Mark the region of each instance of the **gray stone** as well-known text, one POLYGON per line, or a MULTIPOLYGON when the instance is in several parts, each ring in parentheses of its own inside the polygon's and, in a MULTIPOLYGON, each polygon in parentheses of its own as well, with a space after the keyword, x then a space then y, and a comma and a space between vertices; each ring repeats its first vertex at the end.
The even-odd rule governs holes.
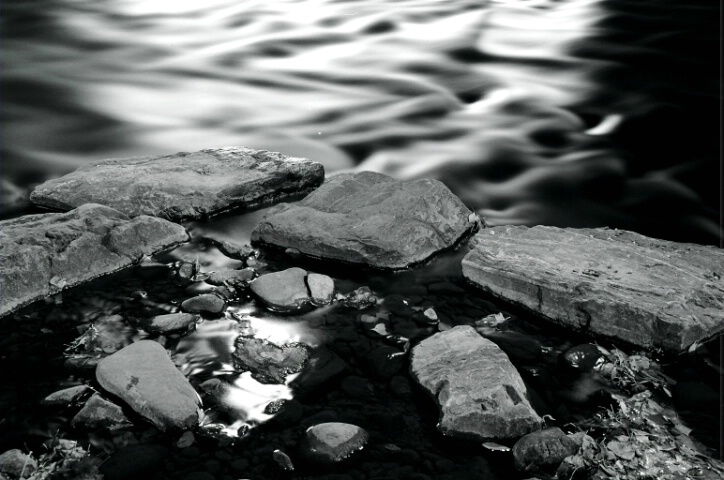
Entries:
POLYGON ((244 284, 254 279, 255 275, 255 271, 249 267, 241 270, 223 270, 211 273, 206 280, 206 282, 212 285, 220 286, 228 284, 234 287, 242 286, 244 284))
POLYGON ((177 332, 185 332, 191 330, 199 319, 199 315, 188 313, 174 313, 159 315, 141 321, 143 329, 150 333, 158 333, 163 334, 177 332))
POLYGON ((362 449, 367 443, 369 436, 365 430, 355 425, 336 422, 316 424, 307 429, 302 443, 303 452, 312 461, 329 464, 340 462, 348 458, 357 451, 362 449))
POLYGON ((14 478, 29 478, 37 468, 38 465, 36 460, 31 455, 23 453, 20 449, 12 449, 0 454, 0 473, 6 474, 14 478))
POLYGON ((88 400, 78 413, 74 417, 71 421, 71 427, 78 429, 94 429, 120 427, 132 425, 132 423, 123 412, 121 407, 103 398, 97 394, 93 394, 88 400))
POLYGON ((252 377, 261 383, 270 384, 283 384, 288 374, 300 372, 305 366, 310 354, 310 347, 300 343, 292 343, 279 346, 266 340, 240 335, 235 342, 235 350, 232 355, 235 369, 252 372, 252 377))
POLYGON ((401 269, 426 260, 436 253, 453 245, 476 228, 477 223, 469 221, 470 210, 441 183, 435 180, 424 180, 401 182, 381 174, 368 172, 354 174, 339 174, 327 179, 321 187, 298 203, 278 205, 252 231, 252 242, 274 245, 281 248, 295 248, 305 255, 388 269, 401 269))
POLYGON ((145 255, 150 255, 187 241, 188 235, 183 227, 161 219, 143 216, 131 220, 120 212, 100 205, 85 205, 66 214, 54 213, 26 216, 0 222, 0 290, 3 302, 0 306, 0 316, 6 315, 31 302, 100 276, 111 273, 133 264, 145 255))
POLYGON ((250 288, 257 298, 269 308, 275 311, 284 312, 290 312, 300 310, 309 304, 310 300, 309 293, 305 280, 307 273, 304 269, 294 267, 283 271, 266 274, 259 277, 250 284, 250 288))
POLYGON ((660 348, 674 352, 682 352, 695 342, 704 340, 724 331, 724 250, 711 247, 658 240, 627 231, 604 229, 563 229, 551 227, 508 227, 484 229, 471 241, 472 249, 463 260, 463 273, 466 278, 490 293, 531 310, 545 319, 589 333, 621 340, 646 348, 660 348))
POLYGON ((412 349, 410 370, 414 379, 434 397, 442 414, 437 428, 445 435, 481 440, 492 439, 514 439, 540 428, 542 420, 532 408, 527 397, 527 391, 522 379, 503 351, 492 342, 482 337, 470 326, 458 326, 444 332, 438 333, 420 343, 412 349))
POLYGON ((189 313, 202 313, 217 314, 223 312, 226 305, 225 301, 217 295, 211 294, 201 294, 183 301, 181 305, 181 309, 189 313))
POLYGON ((557 467, 567 456, 575 454, 579 448, 578 442, 568 437, 559 427, 552 427, 527 434, 517 441, 512 450, 515 467, 522 472, 530 472, 547 467, 557 467))
POLYGON ((142 340, 132 344, 100 361, 96 369, 96 380, 105 390, 123 400, 136 412, 148 420, 161 430, 178 429, 191 429, 197 425, 201 416, 200 401, 197 393, 173 363, 164 348, 156 342, 148 340, 142 340))
POLYGON ((306 281, 311 301, 315 305, 326 305, 330 303, 334 297, 335 289, 335 285, 333 279, 325 275, 313 273, 309 273, 306 278, 306 281))
POLYGON ((300 158, 287 157, 278 153, 255 150, 243 147, 230 147, 156 157, 143 157, 108 160, 84 166, 68 175, 42 183, 30 195, 31 201, 37 205, 66 211, 87 203, 98 203, 112 207, 132 217, 145 214, 177 221, 201 218, 239 207, 254 207, 260 204, 307 192, 323 182, 324 170, 321 164, 300 158))
POLYGON ((92 389, 86 385, 78 385, 57 391, 47 396, 42 402, 44 405, 53 406, 67 406, 76 402, 88 392, 92 389))

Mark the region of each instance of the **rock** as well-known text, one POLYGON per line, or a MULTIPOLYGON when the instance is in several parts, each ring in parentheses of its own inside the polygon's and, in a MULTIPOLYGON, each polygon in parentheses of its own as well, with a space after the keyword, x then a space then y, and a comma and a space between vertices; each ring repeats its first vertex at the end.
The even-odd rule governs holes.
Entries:
POLYGON ((303 394, 313 391, 326 384, 348 370, 348 364, 333 352, 325 347, 320 347, 315 349, 309 358, 306 366, 296 378, 290 384, 295 391, 303 394))
POLYGON ((87 429, 91 430, 95 429, 119 427, 133 425, 123 412, 121 407, 103 398, 97 394, 93 394, 82 408, 71 421, 71 427, 78 429, 87 429))
POLYGON ((42 404, 50 406, 67 406, 76 402, 92 389, 86 385, 78 385, 76 386, 70 387, 53 393, 47 396, 42 402, 42 404))
POLYGON ((235 369, 252 372, 252 377, 261 383, 268 384, 283 384, 288 374, 300 372, 305 366, 310 354, 310 347, 300 343, 291 343, 278 346, 266 340, 240 335, 235 342, 235 350, 232 355, 235 369))
POLYGON ((187 241, 188 236, 184 228, 161 219, 143 216, 130 220, 123 214, 110 208, 99 205, 85 205, 67 213, 54 213, 26 216, 0 222, 0 289, 4 299, 0 307, 0 317, 6 315, 31 302, 57 293, 65 289, 103 275, 111 273, 131 265, 146 255, 150 255, 187 241))
POLYGON ((724 251, 718 248, 659 240, 626 231, 603 229, 564 229, 538 226, 533 228, 508 226, 484 229, 471 241, 472 249, 463 259, 463 273, 468 280, 499 297, 528 308, 548 320, 593 334, 614 338, 645 348, 660 348, 674 352, 682 352, 695 342, 707 339, 724 330, 724 251))
POLYGON ((246 261, 252 257, 258 256, 259 252, 247 244, 238 244, 210 237, 205 237, 226 256, 230 258, 246 261))
POLYGON ((270 244, 282 248, 294 248, 308 256, 329 259, 387 269, 401 269, 426 260, 441 250, 451 247, 477 227, 467 219, 471 211, 442 184, 437 180, 398 181, 381 174, 369 172, 342 174, 329 177, 321 187, 298 203, 278 205, 252 231, 252 243, 270 244))
POLYGON ((38 465, 36 460, 31 455, 23 453, 20 449, 12 449, 0 454, 0 473, 5 474, 13 478, 29 478, 37 468, 38 465))
POLYGON ((73 355, 67 358, 64 363, 64 367, 74 373, 81 376, 90 376, 92 377, 99 362, 106 355, 102 354, 89 355, 81 354, 79 355, 73 355))
POLYGON ((351 308, 363 309, 376 304, 377 298, 373 293, 370 288, 366 286, 362 286, 351 292, 342 298, 344 305, 351 308))
POLYGON ((308 192, 322 183, 325 172, 321 164, 300 158, 287 157, 278 153, 255 150, 243 147, 228 147, 156 157, 142 157, 108 160, 84 166, 69 174, 43 183, 31 193, 30 200, 37 205, 54 209, 67 210, 89 203, 99 203, 116 209, 132 217, 144 214, 179 221, 202 218, 238 207, 250 208, 266 202, 308 192))
POLYGON ((200 400, 196 392, 183 375, 175 366, 162 346, 152 340, 142 340, 132 344, 100 361, 96 370, 96 379, 103 389, 124 401, 136 412, 148 420, 161 430, 178 429, 184 430, 194 428, 198 423, 201 415, 200 400))
POLYGON ((160 471, 169 452, 165 447, 154 444, 141 444, 137 445, 129 445, 122 448, 113 453, 109 458, 102 463, 99 469, 102 474, 104 480, 136 480, 156 478, 156 474, 160 471))
POLYGON ((306 271, 300 268, 290 268, 283 271, 266 274, 259 277, 250 284, 251 291, 268 307, 273 310, 281 312, 289 312, 296 311, 308 305, 310 301, 309 293, 305 281, 307 275, 306 271))
POLYGON ((212 294, 202 294, 185 300, 181 305, 181 309, 190 313, 199 313, 218 314, 222 312, 226 306, 226 304, 224 300, 216 295, 212 294))
POLYGON ((282 451, 277 449, 272 452, 272 458, 277 465, 283 470, 288 471, 293 471, 294 469, 293 463, 288 455, 282 451))
POLYGON ((159 315, 141 321, 143 329, 150 333, 155 333, 164 334, 176 332, 185 332, 191 330, 199 319, 199 315, 188 313, 175 313, 159 315))
POLYGON ((307 286, 309 290, 309 294, 311 301, 314 305, 326 305, 330 303, 334 297, 335 289, 335 285, 333 279, 325 275, 313 273, 309 273, 306 278, 307 286))
POLYGON ((249 267, 241 270, 223 270, 211 273, 206 280, 206 282, 212 285, 221 286, 228 284, 234 287, 242 286, 255 278, 255 271, 249 267))
POLYGON ((437 428, 445 435, 482 440, 517 438, 539 428, 543 421, 532 408, 527 397, 527 391, 522 379, 503 351, 492 342, 480 336, 469 326, 458 326, 446 331, 438 333, 420 343, 412 349, 410 370, 413 378, 435 398, 441 410, 441 418, 437 428))
POLYGON ((515 465, 518 470, 524 472, 531 472, 546 467, 557 468, 566 457, 574 454, 580 449, 576 441, 570 438, 558 427, 552 427, 527 434, 517 441, 512 450, 515 465))
POLYGON ((365 446, 369 437, 368 433, 363 429, 355 425, 336 422, 318 424, 308 428, 305 432, 302 449, 307 457, 311 460, 320 463, 337 463, 344 460, 365 446))

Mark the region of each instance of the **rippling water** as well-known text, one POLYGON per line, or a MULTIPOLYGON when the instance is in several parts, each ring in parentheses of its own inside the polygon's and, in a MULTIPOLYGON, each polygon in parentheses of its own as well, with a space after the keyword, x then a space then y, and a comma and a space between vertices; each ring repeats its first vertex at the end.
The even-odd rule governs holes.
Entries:
POLYGON ((719 244, 719 231, 718 2, 702 1, 540 0, 536 1, 424 0, 290 0, 264 1, 212 0, 201 2, 43 0, 2 2, 2 139, 3 175, 24 186, 100 158, 167 153, 230 145, 270 149, 323 162, 329 172, 351 168, 375 169, 403 178, 440 177, 491 224, 541 224, 630 228, 657 237, 719 244))

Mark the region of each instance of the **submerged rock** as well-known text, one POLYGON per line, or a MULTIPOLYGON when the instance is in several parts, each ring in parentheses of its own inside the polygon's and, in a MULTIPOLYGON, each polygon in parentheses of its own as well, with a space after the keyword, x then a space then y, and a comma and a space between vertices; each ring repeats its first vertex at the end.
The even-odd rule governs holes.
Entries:
POLYGON ((148 340, 142 340, 128 346, 112 355, 100 361, 96 370, 96 380, 108 392, 118 397, 129 405, 132 409, 162 430, 175 429, 191 429, 197 425, 201 416, 200 400, 196 392, 183 375, 172 362, 164 348, 156 342, 148 340))
POLYGON ((463 260, 463 273, 467 279, 495 295, 527 308, 549 320, 590 333, 614 338, 647 348, 660 348, 675 352, 685 351, 692 343, 711 337, 724 330, 724 251, 718 248, 659 240, 626 231, 603 229, 566 229, 539 227, 497 227, 483 230, 471 241, 472 249, 463 260))
POLYGON ((369 172, 354 174, 340 174, 327 179, 321 187, 298 203, 276 206, 252 231, 252 242, 259 242, 283 248, 293 248, 305 255, 388 269, 401 269, 425 260, 441 250, 449 248, 478 226, 469 220, 470 210, 440 182, 433 180, 402 182, 381 174, 369 172))
POLYGON ((515 467, 520 471, 529 472, 548 467, 557 467, 567 457, 576 453, 579 448, 578 442, 567 436, 558 426, 537 431, 526 435, 516 442, 512 449, 515 467))
POLYGON ((98 203, 112 207, 132 217, 145 214, 178 221, 202 218, 236 207, 251 207, 266 202, 304 193, 320 185, 325 174, 321 164, 302 158, 287 157, 281 154, 242 147, 228 147, 156 157, 141 157, 109 160, 85 166, 65 176, 41 184, 30 195, 31 201, 38 205, 56 209, 67 210, 88 203, 98 203))
POLYGON ((54 213, 26 216, 0 222, 0 289, 3 299, 0 309, 0 316, 6 315, 31 302, 57 293, 65 289, 100 276, 111 273, 131 265, 146 255, 150 255, 187 241, 188 235, 183 227, 161 219, 144 216, 130 219, 120 212, 104 206, 88 204, 66 213, 54 213))
POLYGON ((261 383, 271 384, 275 383, 283 384, 288 374, 300 372, 305 366, 310 354, 310 347, 300 343, 291 343, 280 346, 265 340, 240 335, 235 342, 235 349, 233 353, 234 367, 239 370, 252 372, 252 377, 261 383))
POLYGON ((78 429, 90 429, 111 428, 131 425, 132 423, 123 412, 121 407, 103 398, 97 394, 93 394, 71 421, 72 427, 78 429))
POLYGON ((527 391, 522 379, 503 351, 492 342, 482 337, 470 326, 458 326, 446 331, 438 333, 420 343, 412 349, 410 370, 414 379, 434 397, 440 408, 442 414, 437 428, 445 435, 482 440, 517 438, 539 428, 543 421, 532 408, 527 397, 527 391))
POLYGON ((316 424, 307 429, 302 444, 303 454, 313 461, 328 464, 337 463, 346 459, 366 445, 369 437, 368 433, 360 427, 351 424, 335 422, 316 424))

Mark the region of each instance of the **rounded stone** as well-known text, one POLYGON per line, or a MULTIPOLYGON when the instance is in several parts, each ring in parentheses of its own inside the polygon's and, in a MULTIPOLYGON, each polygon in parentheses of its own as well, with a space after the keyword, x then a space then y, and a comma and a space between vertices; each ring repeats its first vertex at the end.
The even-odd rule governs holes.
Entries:
POLYGON ((0 472, 16 478, 28 478, 37 469, 37 461, 30 455, 24 453, 18 449, 13 449, 0 454, 0 472))
POLYGON ((570 438, 559 427, 551 427, 525 435, 513 446, 512 451, 515 466, 519 471, 526 472, 534 471, 543 467, 556 467, 568 456, 575 454, 578 450, 579 446, 576 441, 570 438))
POLYGON ((222 312, 226 305, 224 300, 217 296, 212 294, 202 294, 185 300, 181 305, 182 310, 189 313, 204 313, 217 314, 222 312))
POLYGON ((304 452, 310 459, 319 463, 335 463, 340 462, 348 458, 357 451, 362 449, 367 443, 369 436, 365 430, 355 425, 337 422, 319 424, 306 429, 303 445, 304 452))

